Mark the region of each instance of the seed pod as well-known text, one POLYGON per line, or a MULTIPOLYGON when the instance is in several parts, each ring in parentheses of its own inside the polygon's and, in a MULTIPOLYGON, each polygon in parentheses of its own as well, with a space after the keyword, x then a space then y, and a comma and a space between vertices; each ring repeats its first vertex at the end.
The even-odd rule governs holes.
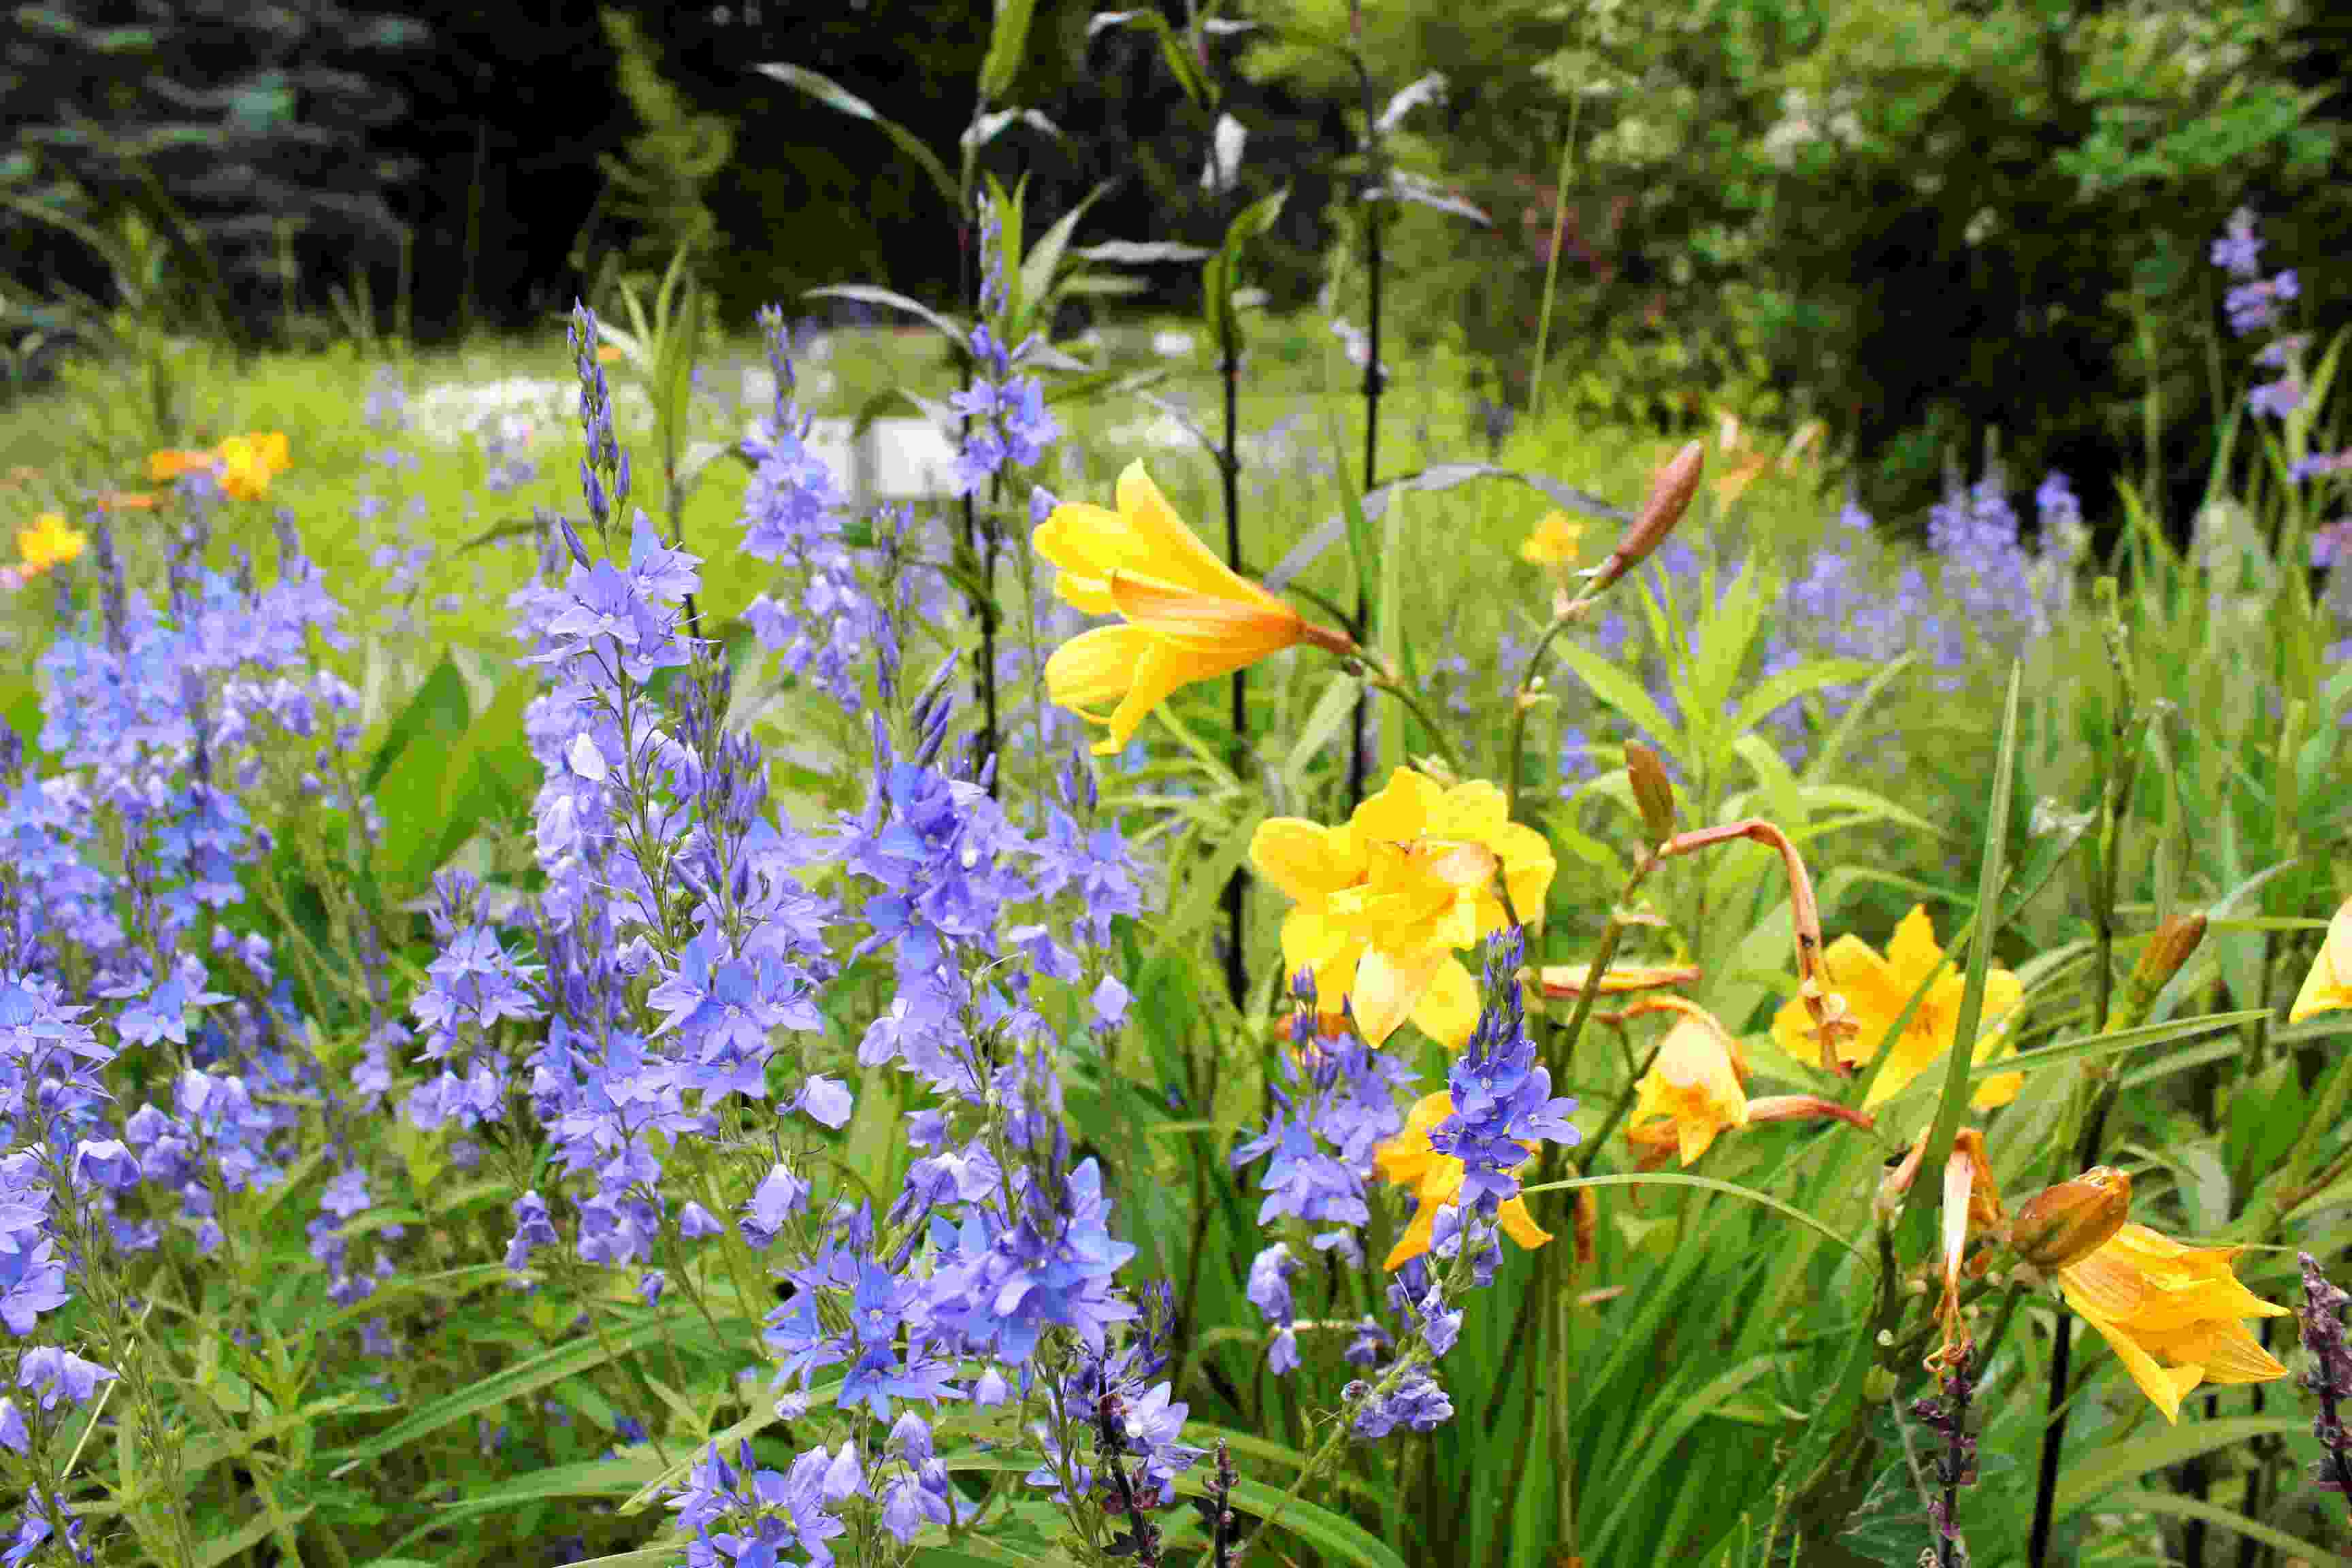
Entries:
POLYGON ((1632 790, 1653 844, 1662 843, 1673 836, 1675 814, 1674 792, 1657 752, 1640 742, 1626 742, 1624 750, 1632 790))
POLYGON ((2131 1184, 2126 1173, 2102 1165, 2036 1194, 2020 1208, 2011 1226, 2011 1248, 2026 1262, 2045 1272, 2076 1262, 2106 1243, 2128 1218, 2131 1184))

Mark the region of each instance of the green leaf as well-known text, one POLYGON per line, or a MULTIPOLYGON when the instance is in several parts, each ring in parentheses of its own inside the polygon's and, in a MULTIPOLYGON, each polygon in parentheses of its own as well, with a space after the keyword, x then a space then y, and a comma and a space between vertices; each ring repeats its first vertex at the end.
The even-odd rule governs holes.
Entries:
POLYGON ((661 1338, 663 1324, 657 1320, 648 1320, 600 1341, 593 1336, 554 1348, 505 1368, 420 1409, 378 1436, 331 1457, 341 1460, 330 1473, 338 1479, 362 1465, 443 1428, 598 1366, 661 1338))
MULTIPOLYGON (((1865 659, 1825 658, 1812 661, 1771 675, 1756 683, 1739 703, 1729 724, 1734 737, 1748 733, 1781 707, 1825 686, 1864 680, 1880 672, 1881 668, 1865 659)), ((1892 674, 1893 666, 1884 673, 1892 674)))
POLYGON ((261 1512, 232 1534, 214 1538, 204 1542, 198 1561, 202 1568, 217 1568, 257 1546, 274 1533, 280 1521, 295 1523, 308 1517, 313 1509, 306 1506, 290 1515, 280 1514, 275 1519, 269 1511, 261 1512))
POLYGON ((2270 1546, 2283 1554, 2284 1561, 2317 1563, 2336 1555, 2333 1548, 2314 1543, 2218 1505, 2183 1495, 2147 1490, 2135 1490, 2118 1494, 2109 1500, 2114 1509, 2167 1515, 2201 1521, 2270 1546))
POLYGON ((1966 1076, 1974 1080, 2006 1073, 2030 1073, 2055 1066, 2121 1054, 2148 1045, 2158 1044, 2240 1026, 2268 1016, 2267 1010, 2258 1008, 2138 1026, 2053 1045, 1992 1060, 1971 1064, 1966 1076))
POLYGON ((1352 712, 1362 689, 1361 681, 1342 671, 1334 675, 1305 721, 1277 774, 1294 795, 1303 790, 1307 771, 1352 712))
POLYGON ((999 101, 1017 77, 1024 57, 1034 8, 1034 0, 997 0, 988 47, 980 76, 980 93, 983 100, 999 101))
POLYGON ((1155 33, 1164 60, 1189 100, 1199 105, 1209 99, 1208 85, 1191 53, 1185 47, 1164 16, 1152 7, 1096 14, 1088 20, 1087 38, 1107 27, 1122 26, 1155 33))
POLYGON ((822 74, 783 62, 757 64, 754 69, 797 89, 840 112, 873 122, 923 169, 950 209, 961 214, 962 206, 960 186, 935 153, 912 132, 879 113, 871 105, 822 74))
POLYGON ((389 727, 363 779, 363 786, 373 792, 410 746, 421 741, 430 743, 453 741, 467 729, 470 707, 464 679, 446 649, 389 727))
POLYGON ((1720 1179, 1670 1173, 1628 1173, 1568 1179, 1522 1187, 1522 1195, 1538 1193, 1616 1185, 1668 1185, 1692 1187, 1735 1196, 1770 1209, 1818 1234, 1867 1264, 1869 1257, 1857 1246, 1813 1216, 1760 1191, 1720 1179))
POLYGON ((1667 752, 1677 755, 1682 750, 1680 731, 1668 721, 1663 710, 1642 685, 1622 667, 1592 649, 1562 638, 1553 643, 1558 658, 1573 670, 1595 698, 1643 729, 1667 752))
POLYGON ((2154 1428, 2130 1439, 2082 1455, 2063 1472, 2055 1492, 2055 1513, 2060 1517, 2100 1500, 2115 1488, 2157 1471, 2168 1469, 2198 1456, 2260 1436, 2307 1434, 2311 1429, 2308 1416, 2199 1419, 2154 1428))
POLYGON ((1051 226, 1017 263, 1017 284, 1007 308, 1006 342, 1016 344, 1025 337, 1033 322, 1044 321, 1053 298, 1056 276, 1076 226, 1088 207, 1110 190, 1111 182, 1101 182, 1051 226))
POLYGON ((1976 931, 1969 944, 1968 970, 1938 1105, 1927 1136, 1921 1170, 1924 1177, 1912 1183, 1902 1196, 1905 1206, 1922 1191, 1941 1192, 1942 1174, 1968 1101, 1969 1081, 1994 940, 2000 922, 1999 906, 2015 765, 2021 668, 2013 659, 2007 689, 1979 883, 1976 931))
MULTIPOLYGON (((1363 1568, 1407 1568, 1405 1560, 1392 1548, 1345 1517, 1299 1499, 1286 1498, 1283 1491, 1264 1483, 1244 1479, 1235 1484, 1229 1500, 1234 1510, 1265 1521, 1272 1517, 1275 1528, 1314 1548, 1331 1561, 1357 1564, 1363 1568)), ((1200 1466, 1175 1477, 1175 1490, 1183 1497, 1206 1496, 1213 1478, 1200 1466)))
POLYGON ((1203 318, 1213 336, 1226 352, 1236 353, 1242 338, 1238 311, 1233 300, 1238 285, 1243 248, 1248 241, 1264 235, 1278 216, 1289 193, 1286 186, 1246 206, 1232 220, 1218 255, 1208 263, 1203 271, 1203 318))
POLYGON ((887 289, 868 285, 845 284, 819 287, 803 291, 807 297, 840 298, 908 312, 919 317, 959 348, 968 347, 970 334, 953 320, 908 297, 887 289))

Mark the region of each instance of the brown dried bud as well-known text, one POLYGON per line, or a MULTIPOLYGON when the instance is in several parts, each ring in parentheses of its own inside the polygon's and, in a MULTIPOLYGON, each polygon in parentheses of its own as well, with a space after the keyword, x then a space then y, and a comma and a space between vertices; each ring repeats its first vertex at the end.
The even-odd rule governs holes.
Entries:
POLYGON ((1652 844, 1664 843, 1674 833, 1675 802, 1672 785, 1655 750, 1638 742, 1626 742, 1624 752, 1632 789, 1652 844))
POLYGON ((2185 916, 2168 916, 2158 926, 2134 971, 2131 982, 2135 988, 2144 988, 2150 997, 2185 966, 2200 944, 2207 927, 2206 916, 2201 912, 2185 916))
POLYGON ((1705 443, 1696 440, 1687 443, 1654 478, 1649 496, 1633 522, 1625 529, 1612 552, 1596 572, 1591 592, 1605 588, 1649 556, 1678 523, 1697 491, 1704 465, 1705 443))
POLYGON ((2019 1258, 2045 1273, 2080 1260, 2107 1242, 2127 1220, 2131 1186, 2127 1173, 2101 1165, 2037 1194, 2021 1205, 2011 1226, 2011 1244, 2019 1258))

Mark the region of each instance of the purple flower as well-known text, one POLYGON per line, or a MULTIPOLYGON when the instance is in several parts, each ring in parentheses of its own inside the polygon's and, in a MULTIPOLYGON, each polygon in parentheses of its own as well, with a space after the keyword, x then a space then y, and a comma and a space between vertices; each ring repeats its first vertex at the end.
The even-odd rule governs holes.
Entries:
POLYGON ((763 1250, 772 1245, 788 1217, 804 1206, 812 1188, 785 1164, 778 1161, 747 1203, 739 1227, 746 1241, 755 1249, 763 1250))
POLYGON ((25 1352, 20 1363, 18 1388, 38 1391, 37 1406, 45 1412, 54 1410, 61 1398, 72 1405, 85 1404, 93 1396, 100 1383, 115 1379, 115 1372, 56 1347, 41 1345, 25 1352))
POLYGON ((1431 1432, 1453 1418, 1453 1406, 1444 1389, 1424 1372, 1415 1368, 1405 1373, 1393 1388, 1382 1394, 1361 1382, 1350 1384, 1345 1393, 1350 1400, 1364 1399, 1350 1429, 1360 1440, 1377 1441, 1402 1425, 1415 1432, 1431 1432))
POLYGON ((2254 233, 2255 216, 2250 208, 2241 206, 2231 214, 2223 236, 2212 243, 2210 252, 2211 264, 2236 277, 2251 278, 2258 271, 2258 256, 2264 244, 2254 233))
POLYGON ((826 1128, 838 1129, 846 1123, 853 1112, 853 1097, 845 1086, 834 1079, 821 1075, 810 1079, 788 1109, 802 1110, 826 1128))
POLYGON ((1515 1171, 1528 1159, 1528 1144, 1546 1142, 1575 1145, 1580 1132, 1564 1119, 1576 1107, 1573 1099, 1551 1097, 1549 1070, 1536 1062, 1534 1044, 1526 1028, 1523 996, 1516 975, 1524 955, 1523 934, 1515 927, 1488 940, 1484 979, 1484 1004, 1469 1043, 1454 1063, 1448 1080, 1454 1111, 1431 1131, 1431 1148, 1465 1162, 1463 1194, 1483 1217, 1491 1218, 1500 1203, 1517 1194, 1519 1184, 1515 1171))

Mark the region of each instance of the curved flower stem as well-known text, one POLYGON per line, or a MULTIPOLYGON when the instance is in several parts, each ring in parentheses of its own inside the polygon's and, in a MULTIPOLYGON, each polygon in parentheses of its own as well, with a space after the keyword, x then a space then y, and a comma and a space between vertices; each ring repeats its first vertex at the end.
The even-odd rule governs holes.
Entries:
POLYGON ((1550 647, 1557 637, 1581 617, 1595 594, 1591 582, 1549 623, 1528 656, 1513 688, 1513 706, 1505 785, 1507 816, 1516 821, 1520 792, 1527 717, 1532 710, 1530 682, 1534 680, 1550 647))
POLYGON ((1447 766, 1459 775, 1463 769, 1462 752, 1415 693, 1377 661, 1368 650, 1354 647, 1342 653, 1343 658, 1357 665, 1370 688, 1392 695, 1430 734, 1431 742, 1447 766))

